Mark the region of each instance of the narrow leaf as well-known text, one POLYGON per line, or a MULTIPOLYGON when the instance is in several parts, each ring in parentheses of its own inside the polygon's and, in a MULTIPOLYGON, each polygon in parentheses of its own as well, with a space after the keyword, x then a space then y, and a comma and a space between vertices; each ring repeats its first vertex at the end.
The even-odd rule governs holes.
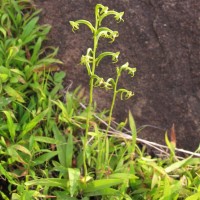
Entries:
POLYGON ((172 164, 172 165, 169 166, 165 168, 165 172, 168 173, 169 173, 178 169, 186 164, 187 164, 187 163, 191 158, 191 156, 185 159, 172 164))
POLYGON ((18 101, 22 103, 24 103, 25 102, 22 96, 19 92, 7 85, 3 87, 5 88, 4 89, 7 94, 12 97, 13 97, 18 101))
POLYGON ((32 119, 24 128, 24 129, 20 135, 21 138, 35 127, 38 123, 42 121, 46 115, 48 111, 48 109, 46 109, 46 110, 42 112, 32 119))
POLYGON ((16 133, 16 126, 13 121, 12 116, 12 115, 11 111, 3 111, 3 112, 6 116, 7 120, 7 124, 10 135, 12 141, 14 142, 15 137, 16 133))
POLYGON ((135 122, 132 115, 130 111, 129 112, 129 123, 132 134, 132 150, 133 154, 135 151, 136 141, 137 135, 137 131, 136 127, 135 122))
POLYGON ((87 184, 86 188, 83 189, 84 193, 95 192, 100 191, 98 190, 103 190, 113 186, 118 185, 122 183, 123 183, 124 180, 122 179, 102 179, 100 180, 96 180, 91 182, 87 184))
POLYGON ((72 163, 73 151, 73 137, 71 132, 68 137, 68 139, 66 147, 66 152, 62 152, 66 154, 66 168, 72 167, 72 163))
POLYGON ((46 162, 48 162, 51 158, 55 157, 58 153, 59 152, 52 151, 44 154, 43 154, 35 159, 34 160, 34 166, 38 165, 43 164, 46 162))

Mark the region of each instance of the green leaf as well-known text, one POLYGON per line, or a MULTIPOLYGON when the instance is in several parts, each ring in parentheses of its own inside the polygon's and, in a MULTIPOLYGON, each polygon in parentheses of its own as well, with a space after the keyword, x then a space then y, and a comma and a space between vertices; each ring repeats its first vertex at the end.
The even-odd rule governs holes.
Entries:
POLYGON ((186 198, 185 200, 199 200, 200 198, 200 192, 199 192, 197 193, 196 193, 186 198))
POLYGON ((78 200, 78 199, 74 197, 70 197, 69 194, 68 195, 66 191, 55 191, 54 194, 56 195, 56 199, 59 200, 78 200))
POLYGON ((72 163, 73 153, 73 137, 71 132, 68 136, 68 141, 67 141, 65 154, 67 155, 66 158, 66 166, 65 164, 66 168, 72 167, 72 163))
POLYGON ((35 128, 36 125, 42 121, 47 114, 48 113, 48 109, 46 109, 46 110, 42 112, 33 118, 29 123, 25 125, 24 129, 20 135, 20 139, 21 138, 24 136, 30 131, 35 128))
POLYGON ((6 30, 1 27, 0 26, 0 31, 3 35, 4 38, 6 38, 7 34, 6 35, 6 30))
POLYGON ((165 141, 173 157, 175 157, 175 150, 172 144, 169 140, 168 138, 167 131, 165 134, 165 141))
POLYGON ((169 180, 167 176, 165 176, 164 183, 163 199, 164 200, 170 200, 171 198, 170 199, 171 195, 171 190, 169 180))
POLYGON ((8 74, 0 74, 0 81, 3 83, 7 81, 9 77, 8 74))
POLYGON ((15 177, 11 176, 11 175, 3 166, 0 162, 0 175, 6 176, 5 177, 9 182, 10 183, 14 185, 17 185, 17 181, 16 183, 13 179, 15 177))
POLYGON ((5 200, 9 200, 9 199, 1 190, 0 192, 0 197, 4 198, 2 199, 5 200))
POLYGON ((38 59, 39 55, 39 53, 41 46, 42 42, 42 38, 40 36, 34 46, 33 53, 31 57, 30 62, 33 64, 35 64, 38 59))
POLYGON ((47 178, 45 179, 39 179, 25 182, 25 185, 28 186, 37 185, 51 187, 59 187, 64 189, 68 189, 66 188, 68 184, 69 183, 67 179, 53 178, 47 178))
POLYGON ((61 83, 66 75, 65 72, 61 72, 63 71, 59 72, 56 72, 54 75, 54 81, 57 83, 61 83))
POLYGON ((56 139, 48 137, 40 136, 34 136, 34 140, 40 142, 50 144, 56 144, 60 141, 58 141, 56 139))
POLYGON ((126 173, 114 173, 110 175, 109 178, 112 179, 117 179, 115 178, 120 179, 138 179, 138 177, 132 174, 126 173))
POLYGON ((78 169, 72 168, 68 168, 69 180, 70 190, 70 194, 72 198, 77 191, 78 191, 78 187, 80 182, 80 170, 78 169))
POLYGON ((7 85, 3 87, 5 88, 4 89, 7 94, 12 97, 13 97, 18 101, 22 103, 26 103, 25 102, 22 96, 19 92, 7 85))
POLYGON ((53 121, 52 124, 52 128, 54 135, 55 139, 58 141, 59 141, 56 145, 58 153, 58 157, 59 161, 61 164, 62 165, 65 167, 66 165, 66 137, 64 137, 60 131, 57 126, 53 121))
POLYGON ((137 131, 136 127, 135 122, 132 115, 130 111, 129 112, 129 123, 132 135, 132 153, 136 152, 135 151, 136 143, 137 135, 137 131))
POLYGON ((11 116, 14 116, 12 112, 10 111, 3 111, 3 112, 6 116, 7 120, 7 124, 10 135, 12 141, 14 142, 16 133, 16 125, 14 123, 12 118, 14 118, 11 116))
POLYGON ((48 162, 51 158, 55 157, 58 153, 57 151, 50 151, 52 152, 45 153, 35 159, 34 160, 34 166, 38 165, 43 164, 46 162, 48 162))
POLYGON ((12 146, 13 148, 22 152, 30 156, 31 156, 31 152, 25 147, 21 145, 16 144, 12 146))
POLYGON ((165 168, 165 172, 168 173, 169 173, 178 169, 182 167, 186 164, 187 164, 187 163, 191 158, 191 156, 183 160, 176 162, 165 168))
POLYGON ((27 38, 30 34, 31 36, 31 34, 33 30, 36 26, 37 23, 39 19, 39 17, 34 17, 33 19, 29 21, 23 29, 22 35, 21 35, 20 39, 22 39, 22 41, 26 39, 24 38, 27 38))
POLYGON ((100 189, 101 191, 109 188, 113 186, 119 185, 119 184, 123 183, 124 180, 122 179, 103 179, 99 180, 95 180, 89 183, 84 187, 86 188, 83 188, 84 193, 98 192, 100 189))
POLYGON ((85 194, 87 196, 108 196, 106 195, 111 196, 122 196, 122 195, 118 190, 110 188, 107 188, 103 189, 95 190, 85 194))

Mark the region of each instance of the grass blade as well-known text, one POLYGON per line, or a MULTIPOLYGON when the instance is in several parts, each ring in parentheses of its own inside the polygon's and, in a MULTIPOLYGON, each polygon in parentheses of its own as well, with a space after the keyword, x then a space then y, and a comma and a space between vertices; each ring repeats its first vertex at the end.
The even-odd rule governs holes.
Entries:
POLYGON ((104 190, 109 188, 113 186, 119 185, 119 184, 123 183, 124 180, 122 179, 103 179, 99 180, 95 180, 87 184, 86 188, 83 189, 84 193, 98 192, 100 190, 104 190))
POLYGON ((66 159, 66 166, 65 164, 66 168, 68 168, 72 166, 73 149, 73 137, 71 132, 68 137, 68 140, 66 146, 66 151, 62 153, 65 153, 66 159))
POLYGON ((57 150, 58 152, 58 157, 59 161, 63 167, 64 166, 66 165, 66 138, 63 136, 55 123, 54 122, 52 128, 54 135, 55 139, 58 141, 59 141, 56 145, 57 150))
POLYGON ((134 119, 130 111, 129 112, 129 123, 132 134, 132 152, 135 152, 136 141, 137 135, 137 131, 134 119))
POLYGON ((27 134, 27 133, 33 129, 34 129, 34 128, 37 124, 43 120, 46 115, 48 111, 48 109, 46 109, 46 110, 42 112, 32 119, 29 123, 25 125, 24 129, 20 135, 20 139, 21 138, 27 134))
POLYGON ((3 112, 6 116, 7 120, 7 124, 10 135, 12 141, 14 142, 16 133, 16 126, 13 121, 12 116, 14 114, 10 112, 12 111, 3 111, 3 112))

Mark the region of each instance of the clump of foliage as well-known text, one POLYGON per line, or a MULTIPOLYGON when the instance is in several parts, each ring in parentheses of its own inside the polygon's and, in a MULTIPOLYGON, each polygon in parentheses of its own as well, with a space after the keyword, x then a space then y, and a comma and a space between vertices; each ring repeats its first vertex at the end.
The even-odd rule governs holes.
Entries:
POLYGON ((94 48, 89 48, 86 55, 82 57, 81 61, 86 67, 90 80, 90 95, 88 109, 83 109, 80 105, 82 98, 82 91, 79 87, 72 93, 64 90, 62 83, 65 76, 64 72, 57 72, 59 60, 55 59, 58 49, 51 47, 42 47, 50 29, 49 25, 38 25, 38 12, 28 0, 1 0, 0 5, 0 138, 0 198, 5 200, 38 199, 46 199, 71 200, 82 199, 87 200, 91 198, 100 199, 178 199, 197 200, 200 196, 200 175, 199 158, 188 157, 182 160, 176 156, 173 146, 166 136, 166 141, 171 153, 169 158, 152 158, 144 152, 144 148, 140 149, 136 142, 137 130, 132 116, 129 112, 129 122, 132 135, 130 140, 123 138, 118 134, 110 135, 112 116, 116 95, 120 94, 127 99, 134 94, 123 88, 118 88, 118 81, 123 70, 134 76, 135 68, 130 68, 128 63, 116 68, 116 78, 110 78, 106 81, 95 73, 95 69, 104 57, 110 56, 115 63, 120 53, 107 52, 97 55, 98 40, 102 37, 109 38, 113 42, 119 33, 106 27, 101 27, 101 23, 106 16, 111 15, 118 21, 122 20, 123 12, 119 13, 99 4, 95 8, 95 27, 87 20, 79 20, 75 22, 70 22, 74 29, 78 29, 80 24, 86 24, 91 30, 93 34, 94 48), (98 86, 113 90, 113 97, 106 130, 101 130, 100 121, 93 116, 100 114, 95 111, 93 104, 93 88, 98 86))

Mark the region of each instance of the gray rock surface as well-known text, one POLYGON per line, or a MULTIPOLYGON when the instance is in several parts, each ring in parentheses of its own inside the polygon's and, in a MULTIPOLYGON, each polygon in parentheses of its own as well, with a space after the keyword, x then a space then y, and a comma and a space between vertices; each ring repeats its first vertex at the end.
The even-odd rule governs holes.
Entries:
MULTIPOLYGON (((48 44, 60 47, 59 58, 64 62, 63 69, 67 72, 66 85, 73 81, 73 87, 80 85, 87 87, 88 79, 86 71, 84 67, 79 65, 81 55, 84 54, 88 47, 92 47, 91 34, 87 27, 81 26, 80 30, 74 34, 68 22, 69 20, 86 19, 94 21, 94 7, 96 3, 100 3, 118 11, 125 11, 124 23, 116 24, 114 20, 110 18, 105 21, 105 25, 119 31, 120 35, 113 44, 109 44, 103 41, 99 51, 107 50, 120 51, 119 64, 122 64, 128 61, 132 67, 137 67, 137 72, 134 78, 130 78, 124 74, 121 85, 134 91, 136 96, 125 102, 118 101, 116 106, 115 117, 119 120, 124 120, 129 109, 132 111, 138 127, 145 125, 157 126, 163 130, 148 127, 139 133, 140 137, 157 142, 164 142, 164 130, 168 129, 168 131, 174 122, 176 131, 178 147, 191 150, 195 150, 198 146, 200 142, 200 1, 196 0, 116 0, 109 1, 103 0, 96 1, 88 0, 35 0, 36 7, 43 9, 41 16, 41 23, 48 23, 52 25, 52 30, 50 34, 48 44)), ((109 106, 111 98, 110 94, 98 90, 96 93, 97 104, 103 108, 109 106)), ((109 67, 99 67, 98 72, 101 76, 107 77, 113 75, 114 66, 107 61, 104 64, 109 67)))

